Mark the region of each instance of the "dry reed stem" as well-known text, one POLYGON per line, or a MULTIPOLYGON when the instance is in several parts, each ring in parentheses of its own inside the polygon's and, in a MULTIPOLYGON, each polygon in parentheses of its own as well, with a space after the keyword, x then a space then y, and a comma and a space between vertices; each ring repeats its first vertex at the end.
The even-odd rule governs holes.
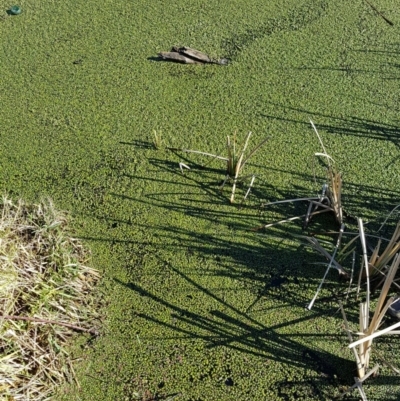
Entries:
MULTIPOLYGON (((368 369, 373 339, 389 332, 400 326, 400 322, 382 330, 378 331, 380 325, 383 318, 394 299, 393 297, 384 303, 400 264, 400 256, 398 253, 394 259, 387 275, 375 308, 374 315, 369 323, 369 303, 367 302, 360 304, 359 324, 360 326, 360 339, 350 344, 349 348, 358 347, 358 353, 361 363, 361 369, 358 367, 358 374, 361 379, 365 374, 365 370, 368 369)), ((360 235, 360 239, 364 236, 360 235)))
MULTIPOLYGON (((245 153, 247 149, 252 132, 249 132, 246 137, 239 153, 237 150, 237 146, 236 133, 234 134, 232 139, 228 135, 226 145, 227 157, 217 155, 206 152, 181 148, 169 147, 165 148, 174 151, 178 151, 197 154, 225 161, 226 163, 226 176, 222 185, 221 184, 221 189, 223 188, 228 180, 232 181, 232 189, 230 197, 230 202, 233 203, 236 189, 239 178, 244 166, 247 162, 265 143, 270 138, 266 138, 250 151, 246 158, 245 153)), ((253 178, 245 196, 244 199, 245 201, 254 182, 253 178)), ((180 162, 179 166, 182 173, 183 171, 183 167, 190 168, 180 162)))
POLYGON ((345 226, 343 223, 340 228, 340 232, 338 237, 337 242, 329 262, 328 266, 322 279, 313 298, 307 307, 308 310, 311 310, 320 291, 330 269, 335 260, 335 257, 341 242, 341 240, 344 230, 345 226))

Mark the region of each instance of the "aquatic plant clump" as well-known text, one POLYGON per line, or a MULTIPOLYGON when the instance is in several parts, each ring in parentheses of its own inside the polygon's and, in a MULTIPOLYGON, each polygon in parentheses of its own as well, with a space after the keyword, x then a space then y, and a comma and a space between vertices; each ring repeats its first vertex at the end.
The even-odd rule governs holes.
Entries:
POLYGON ((65 214, 56 211, 51 201, 43 201, 33 206, 20 200, 16 204, 4 196, 0 203, 0 393, 4 400, 39 400, 50 399, 56 387, 67 380, 72 381, 75 375, 65 347, 75 332, 96 333, 93 322, 97 315, 95 301, 91 292, 99 277, 98 271, 86 266, 89 254, 78 240, 70 237, 65 214))
MULTIPOLYGON (((167 149, 174 151, 178 151, 190 153, 194 153, 225 161, 227 163, 225 178, 220 188, 222 190, 228 181, 232 181, 232 190, 230 198, 230 203, 233 203, 237 184, 244 166, 248 161, 269 139, 269 137, 265 138, 254 148, 250 152, 246 157, 245 155, 252 132, 249 132, 246 137, 240 151, 238 150, 236 132, 231 139, 231 137, 227 136, 226 148, 227 148, 227 157, 200 151, 180 148, 167 147, 167 149)), ((251 178, 250 184, 244 198, 246 200, 254 183, 255 175, 251 175, 243 178, 251 178)), ((183 174, 183 167, 190 169, 190 167, 183 163, 178 163, 183 174)), ((156 132, 154 141, 156 149, 157 147, 156 143, 158 139, 156 132)))

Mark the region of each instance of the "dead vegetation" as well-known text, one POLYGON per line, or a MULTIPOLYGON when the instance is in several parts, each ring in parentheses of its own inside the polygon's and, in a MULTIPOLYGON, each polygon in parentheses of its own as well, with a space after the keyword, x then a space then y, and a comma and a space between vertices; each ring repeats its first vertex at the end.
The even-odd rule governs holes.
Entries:
POLYGON ((99 278, 98 272, 87 266, 89 254, 78 240, 70 236, 65 215, 56 211, 51 201, 43 201, 33 206, 20 200, 16 203, 4 196, 0 203, 0 392, 4 400, 11 401, 42 400, 51 398, 55 388, 66 380, 74 381, 74 371, 66 349, 67 344, 75 332, 86 332, 92 335, 97 333, 92 321, 97 317, 95 301, 90 293, 99 278))

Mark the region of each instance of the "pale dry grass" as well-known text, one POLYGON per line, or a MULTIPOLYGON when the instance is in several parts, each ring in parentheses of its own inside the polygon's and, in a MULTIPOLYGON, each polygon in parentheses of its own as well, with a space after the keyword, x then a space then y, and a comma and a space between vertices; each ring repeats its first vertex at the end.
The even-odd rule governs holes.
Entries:
POLYGON ((22 201, 14 202, 4 196, 0 203, 0 396, 1 401, 38 401, 50 399, 56 387, 66 380, 73 380, 74 374, 65 346, 75 331, 95 333, 92 323, 96 316, 94 300, 90 293, 99 277, 98 271, 86 266, 89 255, 78 240, 69 236, 65 215, 56 211, 51 201, 44 201, 32 206, 22 201))

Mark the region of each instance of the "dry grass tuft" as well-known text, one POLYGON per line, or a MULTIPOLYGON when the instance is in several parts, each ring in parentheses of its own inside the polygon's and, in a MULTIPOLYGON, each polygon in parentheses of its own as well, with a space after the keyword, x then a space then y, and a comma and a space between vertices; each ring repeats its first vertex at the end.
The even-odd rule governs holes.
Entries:
POLYGON ((26 400, 38 401, 50 399, 56 387, 66 380, 70 381, 75 377, 65 347, 75 331, 95 333, 90 321, 96 316, 94 298, 89 294, 100 276, 97 271, 86 266, 89 255, 78 240, 69 236, 65 215, 56 211, 51 201, 44 201, 36 205, 30 205, 20 200, 16 204, 4 196, 0 203, 0 389, 1 399, 9 401, 26 400))

